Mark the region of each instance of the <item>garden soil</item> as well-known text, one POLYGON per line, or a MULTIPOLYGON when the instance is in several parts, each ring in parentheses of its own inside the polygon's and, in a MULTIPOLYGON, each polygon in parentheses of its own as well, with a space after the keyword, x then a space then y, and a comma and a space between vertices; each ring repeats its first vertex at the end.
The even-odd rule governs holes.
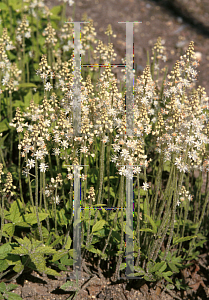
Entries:
MULTIPOLYGON (((134 55, 136 75, 140 76, 143 70, 146 66, 147 58, 147 49, 151 57, 151 50, 160 35, 166 49, 167 60, 165 64, 168 68, 169 74, 177 59, 187 50, 190 41, 194 41, 195 52, 199 52, 200 64, 198 68, 198 81, 196 86, 201 85, 209 95, 208 73, 209 61, 209 4, 208 0, 161 0, 157 1, 133 0, 88 0, 82 1, 76 0, 75 17, 74 21, 82 21, 83 14, 87 13, 88 18, 93 19, 95 29, 97 34, 96 38, 101 40, 107 44, 109 38, 103 33, 106 31, 108 24, 111 24, 114 34, 118 36, 110 39, 113 44, 113 48, 117 54, 116 59, 114 63, 121 64, 121 58, 125 58, 125 24, 120 24, 117 22, 128 21, 140 21, 140 24, 134 24, 134 55)), ((209 299, 209 286, 208 247, 206 245, 197 261, 193 261, 191 266, 180 273, 179 278, 183 278, 186 283, 191 287, 191 290, 186 292, 170 291, 163 290, 160 285, 154 288, 151 284, 137 280, 129 280, 113 281, 112 277, 106 277, 99 275, 92 261, 87 264, 92 274, 90 277, 83 269, 82 276, 84 280, 80 279, 79 283, 81 290, 75 299, 104 299, 108 300, 115 299, 145 300, 172 299, 196 299, 200 300, 209 299)), ((72 268, 61 272, 62 278, 56 278, 52 276, 44 276, 34 271, 29 270, 15 279, 12 276, 3 278, 4 283, 17 283, 19 287, 13 291, 20 295, 24 300, 47 299, 65 300, 69 298, 73 292, 69 290, 65 292, 59 287, 66 282, 72 273, 72 268)), ((51 9, 52 7, 61 4, 58 0, 47 1, 43 2, 51 9)), ((72 17, 74 8, 67 5, 67 17, 72 17)), ((117 77, 120 81, 120 73, 117 69, 117 77)), ((160 68, 164 67, 161 63, 160 68)))

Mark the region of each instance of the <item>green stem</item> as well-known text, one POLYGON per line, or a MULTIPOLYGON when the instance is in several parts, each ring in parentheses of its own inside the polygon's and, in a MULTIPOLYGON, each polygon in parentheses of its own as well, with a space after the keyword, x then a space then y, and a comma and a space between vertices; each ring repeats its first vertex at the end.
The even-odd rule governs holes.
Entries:
MULTIPOLYGON (((21 150, 19 150, 19 154, 18 165, 18 171, 19 183, 20 193, 21 201, 24 207, 25 210, 25 205, 23 195, 22 187, 21 174, 21 150)), ((20 138, 20 134, 19 137, 19 144, 21 143, 20 138)))
POLYGON ((137 225, 136 232, 137 234, 138 248, 139 246, 138 251, 136 265, 137 266, 139 265, 140 253, 140 188, 139 177, 139 173, 137 173, 137 177, 138 193, 138 201, 137 206, 138 204, 137 219, 137 225))
MULTIPOLYGON (((208 202, 209 194, 209 190, 205 198, 205 199, 201 212, 201 217, 200 215, 198 226, 196 228, 194 235, 195 236, 197 235, 202 222, 203 218, 205 214, 206 209, 208 202)), ((189 251, 188 252, 187 257, 189 257, 193 249, 195 242, 196 238, 194 238, 190 243, 189 247, 189 251)))
MULTIPOLYGON (((39 207, 41 211, 42 205, 42 201, 43 187, 42 188, 43 180, 43 172, 40 171, 40 194, 39 207)), ((42 161, 43 163, 43 160, 42 161)))
MULTIPOLYGON (((30 199, 33 207, 33 211, 35 215, 35 208, 33 199, 32 190, 30 178, 30 174, 28 174, 28 178, 29 188, 30 199)), ((28 156, 26 152, 26 164, 28 161, 28 156)))
POLYGON ((56 205, 57 193, 57 187, 55 190, 55 196, 54 207, 54 211, 55 225, 55 234, 58 235, 57 228, 57 224, 56 211, 56 207, 57 203, 56 205))
POLYGON ((23 57, 22 68, 23 72, 22 70, 23 80, 22 78, 23 81, 21 82, 25 83, 25 37, 23 33, 23 57))
MULTIPOLYGON (((102 188, 104 175, 104 156, 105 146, 105 142, 104 144, 101 140, 101 151, 100 162, 100 166, 99 171, 100 169, 99 184, 99 192, 98 197, 97 204, 100 204, 102 192, 102 188)), ((93 226, 94 226, 97 220, 97 215, 98 217, 99 210, 97 210, 95 216, 93 226)), ((88 244, 88 246, 90 245, 93 237, 93 233, 91 233, 90 238, 90 244, 88 244)))
POLYGON ((163 163, 163 155, 161 154, 158 170, 158 172, 156 182, 155 193, 154 192, 152 198, 156 197, 155 198, 153 203, 153 198, 151 201, 153 209, 152 212, 152 218, 154 218, 155 217, 157 201, 158 197, 158 193, 160 188, 160 178, 162 177, 163 163))
POLYGON ((3 195, 2 198, 1 214, 1 224, 0 239, 0 245, 1 243, 2 236, 3 232, 4 220, 4 199, 6 196, 7 195, 3 195))
MULTIPOLYGON (((184 222, 182 232, 181 237, 184 237, 185 228, 188 214, 189 208, 189 201, 187 198, 186 203, 186 204, 184 216, 184 222)), ((180 252, 182 247, 182 243, 180 243, 179 246, 178 255, 180 255, 180 252)))
MULTIPOLYGON (((35 197, 36 213, 38 228, 41 241, 43 242, 43 238, 41 224, 39 217, 38 206, 38 163, 36 158, 35 160, 35 170, 36 182, 35 197)), ((34 148, 36 148, 35 146, 34 148)))
MULTIPOLYGON (((121 210, 121 236, 120 247, 119 251, 123 251, 122 250, 124 242, 124 232, 123 225, 124 227, 123 216, 123 210, 121 210)), ((124 188, 124 176, 121 176, 121 180, 120 193, 120 207, 123 207, 124 188)), ((115 278, 119 277, 119 270, 122 259, 123 252, 119 256, 116 267, 115 275, 114 273, 115 278)), ((124 157, 122 160, 122 164, 124 164, 124 157)))

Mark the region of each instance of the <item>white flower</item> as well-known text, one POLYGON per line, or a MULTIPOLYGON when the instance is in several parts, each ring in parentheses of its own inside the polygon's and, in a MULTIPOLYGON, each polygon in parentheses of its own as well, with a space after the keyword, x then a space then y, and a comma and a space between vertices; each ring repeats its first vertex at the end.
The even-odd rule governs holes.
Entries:
POLYGON ((126 158, 128 156, 129 152, 127 149, 122 149, 121 156, 123 157, 124 156, 126 158))
POLYGON ((65 140, 64 140, 61 142, 64 149, 67 149, 68 147, 68 142, 65 140))
POLYGON ((47 164, 43 163, 40 163, 39 169, 40 167, 40 172, 44 172, 44 174, 47 168, 48 168, 47 164))
POLYGON ((28 131, 31 131, 32 133, 33 129, 33 125, 28 125, 28 131))
POLYGON ((111 162, 117 163, 116 162, 118 158, 117 155, 113 155, 115 156, 112 156, 111 162))
POLYGON ((68 174, 67 177, 68 181, 69 179, 72 180, 73 178, 73 174, 68 174))
POLYGON ((102 140, 103 143, 106 143, 109 139, 108 135, 107 137, 106 135, 102 140))
POLYGON ((20 124, 17 129, 17 131, 18 133, 23 131, 23 128, 20 124))
POLYGON ((22 37, 19 35, 17 35, 16 38, 17 41, 21 42, 22 41, 22 37))
POLYGON ((88 151, 88 149, 85 145, 83 148, 82 146, 80 152, 85 153, 89 152, 88 151))
POLYGON ((25 33, 25 37, 28 38, 32 37, 31 36, 31 35, 30 31, 29 31, 25 33))
POLYGON ((149 187, 149 185, 146 181, 145 183, 144 181, 143 186, 142 188, 147 191, 149 187))
POLYGON ((60 139, 58 132, 56 135, 55 133, 54 140, 56 143, 60 143, 61 141, 61 137, 60 139))
POLYGON ((69 6, 72 6, 74 3, 74 1, 72 0, 68 0, 69 4, 69 6))
POLYGON ((54 151, 54 155, 59 155, 60 153, 60 149, 58 148, 54 148, 53 151, 54 151))
POLYGON ((5 76, 2 80, 3 87, 6 83, 8 83, 9 79, 9 78, 5 76))
POLYGON ((138 166, 134 168, 133 173, 135 174, 136 173, 140 173, 141 172, 141 168, 138 166))
POLYGON ((49 89, 49 92, 51 88, 52 90, 52 86, 50 82, 48 82, 43 86, 45 86, 45 90, 48 91, 49 89))
MULTIPOLYGON (((60 203, 59 196, 58 194, 56 197, 56 204, 59 204, 60 203)), ((55 199, 55 198, 54 197, 54 199, 55 199)))
POLYGON ((65 52, 69 51, 70 47, 68 45, 64 45, 63 48, 63 52, 65 52))
POLYGON ((29 169, 33 168, 35 165, 35 160, 31 159, 28 159, 28 162, 26 166, 30 168, 29 169))
POLYGON ((37 158, 35 159, 43 159, 43 156, 44 154, 42 150, 37 150, 37 152, 33 155, 37 158))

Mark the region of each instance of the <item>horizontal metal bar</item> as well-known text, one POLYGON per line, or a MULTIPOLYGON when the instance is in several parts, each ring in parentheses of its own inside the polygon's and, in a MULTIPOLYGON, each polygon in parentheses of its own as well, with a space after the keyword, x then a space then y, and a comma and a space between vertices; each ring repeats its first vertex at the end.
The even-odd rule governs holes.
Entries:
POLYGON ((110 67, 108 66, 115 67, 113 66, 122 67, 126 67, 126 65, 118 64, 104 65, 106 64, 86 64, 84 65, 80 65, 83 67, 110 67))
POLYGON ((113 208, 109 208, 105 207, 107 208, 103 207, 96 207, 90 208, 92 207, 87 208, 89 207, 85 208, 82 207, 81 210, 86 210, 95 209, 99 209, 112 210, 116 211, 117 210, 123 210, 121 209, 125 210, 127 208, 119 208, 117 209, 113 208))

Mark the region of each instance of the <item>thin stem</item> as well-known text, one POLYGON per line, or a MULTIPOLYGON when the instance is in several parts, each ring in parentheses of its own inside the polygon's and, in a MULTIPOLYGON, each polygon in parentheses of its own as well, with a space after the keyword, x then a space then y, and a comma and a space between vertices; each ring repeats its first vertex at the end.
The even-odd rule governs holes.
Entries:
MULTIPOLYGON (((41 241, 43 242, 43 237, 42 233, 41 224, 39 217, 38 210, 38 163, 36 158, 35 161, 35 168, 36 184, 35 197, 36 213, 38 228, 41 241)), ((36 148, 35 146, 34 148, 36 148)))
POLYGON ((4 220, 4 199, 6 196, 7 195, 3 195, 2 198, 1 214, 1 224, 0 239, 0 244, 1 242, 3 232, 4 220))

